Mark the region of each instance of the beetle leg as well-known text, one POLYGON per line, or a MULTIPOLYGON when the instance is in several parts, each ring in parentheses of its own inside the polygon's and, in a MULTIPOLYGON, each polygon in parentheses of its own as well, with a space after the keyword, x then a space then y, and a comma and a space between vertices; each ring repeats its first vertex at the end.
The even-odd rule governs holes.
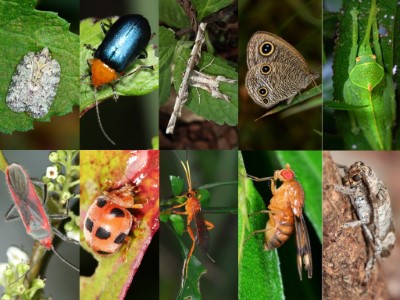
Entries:
POLYGON ((107 31, 106 27, 109 28, 111 27, 112 23, 111 18, 108 18, 108 20, 110 23, 111 24, 106 24, 102 22, 101 21, 100 26, 105 36, 107 34, 108 30, 107 31))
POLYGON ((94 52, 98 50, 91 45, 89 44, 84 44, 84 46, 86 49, 94 51, 94 52))
POLYGON ((144 59, 148 57, 147 51, 145 50, 144 49, 142 54, 141 52, 138 56, 138 59, 144 59))
POLYGON ((125 77, 129 76, 137 72, 142 69, 149 69, 153 71, 154 71, 154 66, 150 65, 152 66, 142 65, 138 65, 140 66, 135 67, 132 71, 122 76, 125 77))

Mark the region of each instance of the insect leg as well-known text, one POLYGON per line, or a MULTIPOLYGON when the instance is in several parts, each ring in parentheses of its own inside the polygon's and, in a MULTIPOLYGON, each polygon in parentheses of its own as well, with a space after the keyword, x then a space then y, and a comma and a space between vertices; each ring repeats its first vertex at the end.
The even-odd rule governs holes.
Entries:
POLYGON ((261 230, 256 230, 251 233, 245 240, 244 243, 247 243, 248 241, 249 240, 255 235, 259 233, 263 233, 269 230, 270 229, 259 229, 261 230))
POLYGON ((192 240, 192 245, 190 249, 187 257, 184 264, 184 272, 185 278, 187 278, 188 272, 188 266, 189 262, 194 250, 195 244, 195 237, 193 232, 190 226, 190 222, 188 222, 187 225, 187 230, 189 235, 192 240))
POLYGON ((123 77, 126 77, 131 75, 137 72, 142 69, 149 69, 153 71, 154 71, 154 66, 150 65, 152 66, 143 65, 139 65, 130 72, 124 75, 123 77))
POLYGON ((254 181, 258 182, 267 181, 273 179, 273 177, 272 176, 268 177, 265 177, 261 178, 247 174, 246 173, 246 177, 254 181))
POLYGON ((54 227, 52 227, 53 232, 61 239, 64 241, 73 243, 78 245, 80 244, 79 241, 77 241, 73 239, 69 238, 66 236, 56 228, 54 227))
POLYGON ((207 225, 207 229, 210 230, 214 228, 214 224, 206 220, 204 220, 206 225, 207 225))
POLYGON ((12 213, 16 207, 15 204, 12 204, 10 208, 8 210, 5 215, 5 220, 6 222, 15 220, 20 218, 20 217, 19 213, 12 215, 12 213))
POLYGON ((60 260, 61 260, 72 268, 76 271, 78 272, 80 271, 79 268, 78 268, 69 262, 57 252, 53 246, 51 248, 53 252, 54 253, 58 256, 60 260))
POLYGON ((84 44, 84 47, 89 50, 94 51, 94 52, 98 50, 91 45, 89 44, 84 44))

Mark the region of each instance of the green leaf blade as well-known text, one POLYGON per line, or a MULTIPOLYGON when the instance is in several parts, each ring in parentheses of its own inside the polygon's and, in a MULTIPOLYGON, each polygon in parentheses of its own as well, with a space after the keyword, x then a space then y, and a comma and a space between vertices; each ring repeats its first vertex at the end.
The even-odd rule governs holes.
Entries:
POLYGON ((247 218, 247 215, 261 210, 266 208, 263 200, 254 187, 252 182, 244 177, 246 172, 241 155, 239 155, 239 218, 239 299, 284 299, 283 285, 279 265, 279 259, 276 250, 270 251, 264 251, 263 246, 264 234, 258 234, 247 241, 246 240, 251 232, 265 227, 267 218, 265 214, 258 214, 247 218))

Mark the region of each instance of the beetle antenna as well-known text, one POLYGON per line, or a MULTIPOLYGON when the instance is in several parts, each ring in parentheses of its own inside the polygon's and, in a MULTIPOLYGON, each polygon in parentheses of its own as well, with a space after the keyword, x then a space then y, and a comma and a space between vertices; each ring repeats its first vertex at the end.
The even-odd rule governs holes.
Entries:
POLYGON ((95 99, 96 106, 96 110, 98 122, 101 130, 103 134, 109 142, 115 146, 116 144, 107 134, 104 129, 101 122, 97 99, 95 99))

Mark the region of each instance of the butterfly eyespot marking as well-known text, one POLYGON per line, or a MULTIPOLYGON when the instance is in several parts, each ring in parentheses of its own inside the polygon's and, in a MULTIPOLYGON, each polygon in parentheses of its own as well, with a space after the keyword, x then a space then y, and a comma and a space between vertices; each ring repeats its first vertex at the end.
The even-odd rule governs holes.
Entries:
POLYGON ((268 75, 271 71, 272 70, 270 66, 268 65, 263 65, 261 69, 261 73, 265 75, 268 75))
POLYGON ((270 56, 274 51, 274 45, 270 42, 265 42, 261 44, 259 50, 260 54, 264 56, 270 56))
POLYGON ((263 87, 261 88, 259 88, 258 93, 259 95, 263 96, 267 95, 267 89, 263 87))
POLYGON ((268 102, 270 101, 266 98, 262 99, 262 101, 266 104, 270 103, 268 102))

